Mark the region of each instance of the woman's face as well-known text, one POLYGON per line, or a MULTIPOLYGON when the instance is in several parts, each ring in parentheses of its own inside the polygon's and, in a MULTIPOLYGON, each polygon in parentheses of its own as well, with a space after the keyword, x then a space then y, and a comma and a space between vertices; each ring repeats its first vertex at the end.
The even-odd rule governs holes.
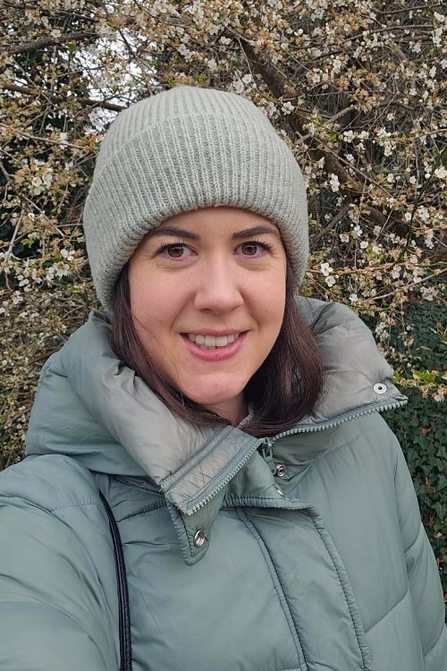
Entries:
POLYGON ((161 374, 186 396, 229 420, 236 425, 246 414, 243 391, 247 383, 266 358, 275 343, 283 321, 286 279, 286 254, 277 227, 264 217, 241 209, 218 207, 183 213, 168 219, 147 235, 129 261, 129 282, 132 317, 140 341, 161 374))

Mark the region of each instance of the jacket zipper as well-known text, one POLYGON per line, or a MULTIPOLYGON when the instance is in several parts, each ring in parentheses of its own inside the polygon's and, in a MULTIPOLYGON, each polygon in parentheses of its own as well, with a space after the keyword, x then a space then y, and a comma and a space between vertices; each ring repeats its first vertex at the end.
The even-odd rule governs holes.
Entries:
POLYGON ((202 508, 220 492, 235 476, 239 471, 247 462, 259 447, 262 447, 263 456, 266 460, 268 464, 273 463, 273 444, 279 439, 285 437, 302 433, 307 433, 321 431, 334 428, 349 420, 375 413, 393 409, 400 407, 406 404, 406 400, 385 403, 380 405, 375 405, 367 409, 355 411, 319 425, 306 425, 285 431, 278 434, 273 437, 267 437, 258 440, 246 454, 242 460, 237 465, 219 484, 207 497, 191 508, 187 514, 192 515, 202 508))

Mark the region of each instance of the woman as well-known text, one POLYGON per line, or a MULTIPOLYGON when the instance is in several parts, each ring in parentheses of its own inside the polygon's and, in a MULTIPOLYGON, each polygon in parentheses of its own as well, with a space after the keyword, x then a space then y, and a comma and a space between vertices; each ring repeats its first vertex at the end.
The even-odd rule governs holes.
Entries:
POLYGON ((421 525, 415 494, 398 443, 377 412, 404 403, 367 328, 345 307, 292 297, 304 274, 308 252, 306 198, 302 176, 291 152, 277 135, 263 113, 244 98, 219 91, 180 87, 139 102, 117 118, 102 143, 84 216, 89 259, 97 293, 110 315, 95 313, 44 366, 29 427, 26 459, 0 475, 0 668, 10 671, 80 670, 109 671, 120 667, 126 615, 120 609, 112 539, 106 509, 109 504, 120 532, 128 583, 133 668, 138 670, 275 671, 446 671, 447 647, 442 591, 433 554, 421 525))

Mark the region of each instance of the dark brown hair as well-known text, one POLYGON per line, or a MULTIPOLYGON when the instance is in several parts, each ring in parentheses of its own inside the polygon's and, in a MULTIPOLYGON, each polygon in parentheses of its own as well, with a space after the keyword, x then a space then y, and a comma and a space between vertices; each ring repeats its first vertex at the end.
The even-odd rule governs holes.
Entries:
MULTIPOLYGON (((285 313, 280 333, 269 355, 248 383, 245 390, 245 401, 249 403, 253 418, 244 428, 246 432, 258 437, 273 435, 289 428, 311 412, 317 401, 322 388, 323 364, 321 352, 312 332, 298 310, 294 296, 294 280, 291 268, 288 263, 286 286, 285 313)), ((186 397, 162 376, 145 351, 136 333, 131 312, 127 264, 119 276, 114 295, 112 326, 112 346, 117 356, 128 366, 134 370, 171 410, 191 422, 200 425, 212 425, 228 423, 226 419, 186 397)))

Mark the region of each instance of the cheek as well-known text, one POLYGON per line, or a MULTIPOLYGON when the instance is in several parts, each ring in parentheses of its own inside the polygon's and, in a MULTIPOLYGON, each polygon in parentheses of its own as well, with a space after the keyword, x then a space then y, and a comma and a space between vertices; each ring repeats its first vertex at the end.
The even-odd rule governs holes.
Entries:
POLYGON ((147 326, 152 322, 155 328, 158 321, 163 321, 166 310, 172 302, 166 284, 157 280, 153 273, 144 272, 139 268, 131 265, 129 269, 129 290, 131 311, 134 319, 141 321, 147 326))
POLYGON ((285 307, 286 295, 286 290, 285 281, 281 279, 277 281, 268 283, 264 286, 259 288, 257 301, 266 322, 270 321, 272 329, 280 329, 283 319, 285 307))
POLYGON ((284 303, 283 305, 278 306, 272 316, 272 331, 274 331, 274 339, 276 340, 280 332, 283 323, 284 317, 284 303))
POLYGON ((130 287, 130 305, 132 318, 135 330, 140 340, 146 349, 150 347, 153 340, 157 340, 162 329, 163 318, 163 314, 157 302, 156 298, 146 291, 142 285, 133 283, 130 287))
POLYGON ((144 344, 150 346, 152 342, 157 342, 162 336, 163 328, 159 320, 154 319, 152 315, 145 313, 135 311, 132 314, 133 321, 137 335, 144 344))
POLYGON ((131 303, 132 318, 137 335, 148 354, 152 357, 154 356, 159 357, 161 352, 166 350, 169 345, 169 340, 171 333, 171 326, 174 316, 170 310, 171 305, 166 301, 161 300, 145 295, 141 296, 135 295, 131 303))

